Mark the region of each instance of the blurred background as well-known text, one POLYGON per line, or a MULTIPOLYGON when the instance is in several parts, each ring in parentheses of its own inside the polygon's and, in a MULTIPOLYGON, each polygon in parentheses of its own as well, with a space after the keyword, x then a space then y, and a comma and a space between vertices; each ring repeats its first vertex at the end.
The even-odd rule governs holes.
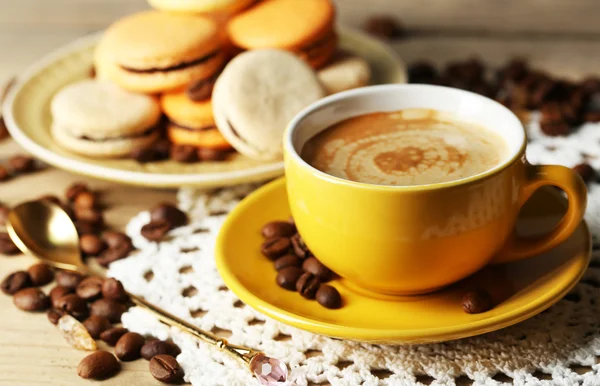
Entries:
MULTIPOLYGON (((393 18, 397 26, 390 43, 407 63, 420 59, 427 59, 439 64, 476 55, 489 64, 501 65, 511 57, 518 56, 529 59, 532 65, 563 76, 578 78, 587 74, 600 74, 600 2, 596 0, 403 0, 336 0, 341 23, 358 28, 365 28, 372 18, 383 15, 393 18)), ((10 77, 43 55, 78 37, 101 30, 119 17, 149 7, 144 0, 0 0, 0 84, 4 84, 10 77)), ((388 28, 376 25, 375 29, 388 28)))

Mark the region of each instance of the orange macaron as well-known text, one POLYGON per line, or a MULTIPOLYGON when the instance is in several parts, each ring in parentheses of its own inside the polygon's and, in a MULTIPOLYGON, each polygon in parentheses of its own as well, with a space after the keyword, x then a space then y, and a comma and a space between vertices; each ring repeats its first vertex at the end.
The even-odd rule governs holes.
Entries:
POLYGON ((205 148, 219 150, 228 150, 232 149, 231 145, 226 141, 217 128, 213 117, 212 106, 212 102, 210 98, 203 101, 193 101, 186 95, 185 91, 180 91, 162 94, 160 102, 162 108, 169 121, 167 127, 167 131, 169 138, 174 144, 183 145, 189 145, 201 148, 205 148))
POLYGON ((290 51, 307 61, 314 68, 319 68, 326 64, 336 51, 337 45, 337 37, 334 30, 335 9, 330 0, 265 0, 246 11, 232 18, 227 25, 227 29, 230 39, 235 46, 245 50, 271 48, 282 49, 290 51))

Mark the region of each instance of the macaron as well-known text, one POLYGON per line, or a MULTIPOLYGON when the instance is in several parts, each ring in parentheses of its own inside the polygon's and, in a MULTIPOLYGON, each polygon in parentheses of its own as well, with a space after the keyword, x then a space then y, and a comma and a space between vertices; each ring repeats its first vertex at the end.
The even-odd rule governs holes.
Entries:
POLYGON ((51 128, 52 136, 57 144, 73 152, 87 156, 105 158, 120 157, 130 154, 133 149, 147 147, 158 138, 161 112, 157 99, 151 96, 129 92, 108 81, 89 79, 69 85, 58 92, 53 98, 51 104, 51 111, 53 120, 51 128))
POLYGON ((149 4, 156 9, 169 12, 194 13, 228 15, 237 13, 253 4, 257 0, 148 0, 149 4))
POLYGON ((268 160, 282 158, 282 135, 290 120, 305 107, 323 97, 325 93, 312 68, 296 56, 286 51, 270 49, 247 51, 235 57, 225 68, 215 83, 212 96, 214 117, 219 130, 231 145, 239 152, 252 158, 268 160))
POLYGON ((233 44, 245 50, 273 48, 291 51, 308 62, 314 68, 319 68, 326 64, 336 50, 337 44, 337 37, 334 30, 335 9, 330 0, 265 0, 248 10, 232 18, 227 25, 228 34, 233 44))
POLYGON ((328 95, 355 88, 362 87, 369 85, 371 78, 371 70, 368 62, 364 59, 358 56, 345 52, 337 52, 331 62, 317 72, 318 77, 326 91, 328 95))
POLYGON ((120 20, 107 29, 95 51, 95 65, 99 72, 122 87, 135 92, 156 93, 179 88, 192 81, 210 77, 221 68, 225 56, 222 48, 225 37, 215 22, 207 17, 193 15, 173 14, 155 11, 146 11, 131 15, 120 20))
POLYGON ((168 93, 162 95, 160 101, 161 106, 165 114, 169 119, 169 123, 167 126, 167 131, 169 138, 174 144, 181 145, 191 145, 196 147, 213 149, 218 150, 230 150, 231 146, 219 131, 216 126, 213 115, 213 109, 211 99, 196 102, 191 100, 184 91, 168 93))

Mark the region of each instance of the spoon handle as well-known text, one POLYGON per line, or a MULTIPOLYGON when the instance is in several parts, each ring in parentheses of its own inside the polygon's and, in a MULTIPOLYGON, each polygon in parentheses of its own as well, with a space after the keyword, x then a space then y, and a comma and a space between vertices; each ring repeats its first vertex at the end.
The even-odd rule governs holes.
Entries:
POLYGON ((144 299, 128 292, 128 295, 134 304, 144 309, 154 315, 162 322, 170 326, 176 327, 192 336, 218 348, 231 356, 235 359, 239 360, 249 366, 253 359, 259 355, 264 355, 260 352, 250 348, 231 344, 225 339, 203 330, 172 314, 148 302, 144 299))

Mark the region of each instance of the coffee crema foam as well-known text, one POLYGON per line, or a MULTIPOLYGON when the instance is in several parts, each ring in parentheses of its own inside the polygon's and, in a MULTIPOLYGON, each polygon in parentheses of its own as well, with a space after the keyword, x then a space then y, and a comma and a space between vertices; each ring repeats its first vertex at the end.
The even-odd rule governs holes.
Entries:
POLYGON ((357 182, 382 185, 409 186, 454 181, 476 175, 491 169, 500 163, 506 155, 507 147, 504 139, 490 130, 477 125, 459 120, 448 113, 425 109, 408 109, 395 112, 383 112, 373 113, 347 119, 325 130, 309 140, 302 150, 301 155, 304 160, 314 167, 330 175, 357 182))

